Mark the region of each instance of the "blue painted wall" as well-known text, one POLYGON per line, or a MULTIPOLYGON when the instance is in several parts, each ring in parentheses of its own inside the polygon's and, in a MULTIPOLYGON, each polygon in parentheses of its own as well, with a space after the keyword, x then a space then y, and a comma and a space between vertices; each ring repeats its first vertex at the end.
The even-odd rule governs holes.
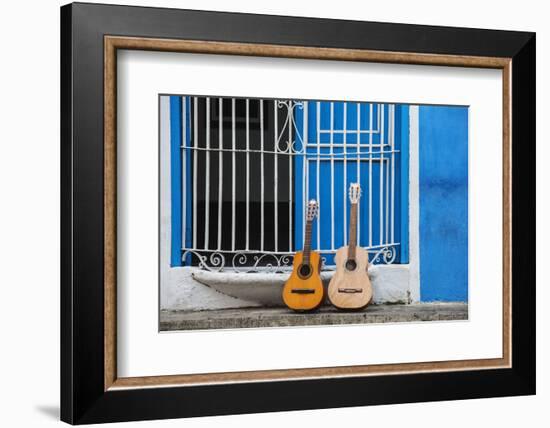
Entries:
POLYGON ((395 136, 396 146, 400 151, 398 158, 399 162, 399 166, 396 170, 396 181, 400 186, 400 193, 395 195, 400 197, 400 209, 396 209, 395 228, 396 226, 396 241, 403 243, 398 248, 398 257, 395 261, 405 264, 409 263, 409 169, 410 147, 409 148, 410 136, 409 105, 397 105, 395 111, 395 136))
POLYGON ((420 295, 422 301, 466 301, 468 297, 468 107, 419 106, 419 156, 420 262, 420 295))
POLYGON ((181 190, 182 178, 182 160, 181 156, 182 136, 182 97, 176 96, 170 96, 170 161, 171 195, 171 266, 182 266, 181 256, 182 240, 182 194, 181 190))
POLYGON ((183 235, 183 227, 185 227, 185 247, 190 248, 192 244, 192 212, 191 197, 192 193, 191 168, 191 156, 188 150, 182 150, 182 147, 192 147, 191 125, 190 121, 191 101, 190 97, 170 96, 170 164, 171 198, 171 267, 180 266, 191 263, 191 255, 187 256, 184 264, 182 259, 183 235), (182 185, 184 176, 186 189, 182 193, 182 185), (185 106, 185 128, 182 121, 185 106), (183 196, 187 197, 187 202, 183 204, 183 196))

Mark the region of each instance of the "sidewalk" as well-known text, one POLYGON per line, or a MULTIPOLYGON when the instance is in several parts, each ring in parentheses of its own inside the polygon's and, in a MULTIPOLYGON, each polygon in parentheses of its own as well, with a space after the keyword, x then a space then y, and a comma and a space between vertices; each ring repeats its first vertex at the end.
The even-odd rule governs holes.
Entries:
POLYGON ((297 326, 381 323, 430 321, 468 320, 468 303, 421 303, 419 304, 393 304, 370 305, 365 310, 350 312, 344 312, 330 306, 324 306, 315 312, 307 313, 297 313, 285 308, 253 308, 200 311, 195 312, 183 311, 160 311, 160 331, 241 328, 276 327, 297 326))

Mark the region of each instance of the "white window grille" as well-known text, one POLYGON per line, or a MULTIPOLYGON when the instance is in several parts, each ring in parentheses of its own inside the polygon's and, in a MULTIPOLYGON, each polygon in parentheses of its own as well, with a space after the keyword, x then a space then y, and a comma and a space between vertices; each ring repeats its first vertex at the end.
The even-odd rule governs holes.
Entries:
POLYGON ((253 99, 210 97, 190 97, 190 112, 183 111, 190 116, 190 132, 191 138, 182 144, 182 158, 184 165, 191 165, 190 171, 183 169, 182 189, 191 189, 191 195, 183 196, 182 261, 210 270, 254 271, 263 269, 286 270, 292 265, 293 254, 299 250, 305 226, 304 218, 307 200, 316 198, 322 208, 314 226, 314 246, 323 256, 326 268, 330 269, 332 256, 341 245, 348 245, 348 187, 352 179, 362 183, 364 201, 358 209, 358 243, 368 251, 374 263, 393 263, 396 258, 395 220, 396 202, 396 158, 399 153, 395 146, 395 106, 369 103, 253 99), (335 111, 338 107, 340 122, 336 127, 335 111), (191 218, 186 218, 187 204, 191 205, 191 218), (355 126, 348 123, 351 113, 355 126))

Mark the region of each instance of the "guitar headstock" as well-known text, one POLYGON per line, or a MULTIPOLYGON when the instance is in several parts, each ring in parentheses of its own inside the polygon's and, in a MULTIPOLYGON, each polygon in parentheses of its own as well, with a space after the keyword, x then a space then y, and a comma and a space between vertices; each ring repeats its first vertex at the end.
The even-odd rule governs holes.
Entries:
POLYGON ((306 219, 307 221, 311 221, 317 216, 318 212, 318 204, 316 200, 312 199, 308 202, 307 208, 306 219))
POLYGON ((361 196, 361 188, 359 183, 351 183, 349 189, 349 194, 350 202, 353 204, 358 203, 359 200, 361 196))

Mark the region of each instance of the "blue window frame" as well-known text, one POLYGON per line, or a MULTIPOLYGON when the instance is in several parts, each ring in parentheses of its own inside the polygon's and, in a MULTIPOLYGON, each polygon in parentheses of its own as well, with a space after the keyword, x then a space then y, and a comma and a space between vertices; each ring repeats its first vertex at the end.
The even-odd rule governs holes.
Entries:
MULTIPOLYGON (((313 247, 323 251, 327 265, 334 263, 331 251, 347 243, 347 226, 350 209, 347 188, 349 183, 359 181, 364 191, 360 203, 359 244, 369 248, 373 259, 380 249, 389 246, 395 250, 394 263, 408 263, 408 107, 403 105, 371 104, 367 103, 299 101, 291 113, 293 119, 288 122, 287 127, 295 123, 294 137, 295 143, 294 150, 302 152, 293 155, 292 169, 293 187, 292 250, 300 250, 303 244, 303 217, 305 196, 317 198, 320 204, 319 233, 314 224, 313 247)), ((193 105, 191 97, 170 96, 171 216, 171 266, 179 266, 192 263, 191 254, 182 259, 185 249, 194 248, 193 235, 193 158, 193 105)), ((231 180, 231 169, 225 168, 223 180, 231 180)), ((284 119, 280 119, 277 132, 284 132, 284 119)), ((232 126, 223 119, 221 127, 232 126)), ((228 150, 223 156, 232 156, 228 150)), ((218 127, 219 117, 210 120, 215 120, 218 127)), ((380 257, 374 263, 382 261, 380 257)))

